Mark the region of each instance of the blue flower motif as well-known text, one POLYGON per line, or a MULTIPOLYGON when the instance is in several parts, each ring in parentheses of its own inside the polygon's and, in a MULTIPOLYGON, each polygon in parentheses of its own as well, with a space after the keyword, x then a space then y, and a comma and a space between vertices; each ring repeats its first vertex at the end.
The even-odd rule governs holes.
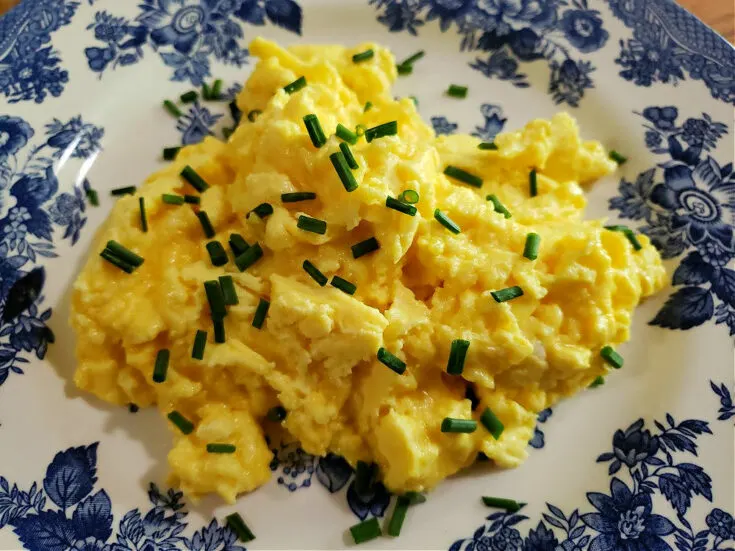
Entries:
POLYGON ((652 106, 644 109, 642 115, 654 125, 656 129, 666 132, 673 131, 676 127, 676 120, 678 116, 678 109, 674 106, 664 106, 662 107, 652 106))
POLYGON ((73 147, 71 156, 75 158, 86 158, 94 154, 101 148, 100 142, 104 134, 104 130, 92 124, 87 124, 82 121, 81 116, 75 116, 65 123, 55 118, 52 123, 46 125, 47 133, 49 137, 47 141, 48 145, 62 152, 68 148, 73 147))
POLYGON ((498 105, 485 103, 481 107, 481 112, 485 120, 483 126, 476 126, 472 135, 479 138, 484 141, 492 142, 498 134, 502 131, 507 120, 504 116, 503 109, 498 105))
MULTIPOLYGON (((658 452, 659 446, 659 442, 657 437, 652 435, 648 429, 643 429, 643 421, 639 420, 624 431, 618 429, 613 436, 613 452, 617 462, 621 462, 631 468, 647 458, 652 457, 658 452)), ((618 469, 612 468, 613 471, 618 469)))
POLYGON ((192 3, 184 4, 173 12, 171 8, 177 4, 170 2, 163 2, 159 0, 157 5, 164 15, 158 22, 163 24, 151 32, 150 37, 156 45, 172 45, 175 50, 183 54, 190 54, 200 36, 204 34, 205 29, 215 21, 210 22, 212 2, 192 3))
POLYGON ((570 59, 566 59, 561 63, 554 61, 551 63, 552 75, 549 87, 549 92, 556 103, 566 102, 572 106, 577 107, 584 93, 585 89, 593 87, 593 83, 589 75, 594 69, 590 63, 582 61, 576 62, 570 59))
POLYGON ((76 214, 84 211, 84 203, 82 199, 75 195, 67 193, 60 193, 56 198, 49 210, 49 214, 53 222, 62 226, 67 226, 71 224, 76 214))
POLYGON ((523 551, 555 551, 559 542, 558 541, 553 531, 546 527, 543 522, 539 522, 535 530, 530 530, 523 547, 523 551))
POLYGON ((470 12, 474 6, 473 0, 428 0, 429 10, 427 16, 427 20, 432 20, 439 18, 442 31, 447 30, 453 21, 458 19, 470 12))
POLYGON ((706 522, 712 533, 724 540, 735 539, 735 521, 732 515, 718 508, 714 508, 706 517, 706 522))
POLYGON ((0 334, 0 336, 8 336, 11 346, 19 351, 24 350, 28 352, 34 351, 39 359, 44 359, 48 344, 48 333, 45 322, 48 320, 51 314, 51 309, 47 310, 39 316, 36 304, 32 304, 29 308, 27 313, 22 313, 16 317, 13 324, 6 326, 0 334))
POLYGON ((713 123, 710 117, 705 114, 703 118, 690 118, 685 121, 681 130, 681 138, 688 144, 693 147, 703 148, 707 150, 714 148, 717 142, 723 134, 727 133, 727 128, 724 124, 718 123, 713 123))
POLYGON ((75 543, 73 547, 73 551, 110 551, 112 548, 101 541, 95 537, 89 537, 85 539, 79 540, 75 543))
POLYGON ((663 136, 659 132, 655 131, 650 131, 650 130, 645 133, 645 141, 646 145, 649 149, 653 149, 658 147, 662 144, 663 136))
POLYGON ((449 135, 454 133, 457 129, 458 125, 449 121, 446 117, 440 116, 438 117, 431 117, 431 122, 434 130, 437 135, 449 135))
POLYGON ((188 113, 179 119, 177 123, 177 128, 182 134, 182 144, 187 145, 201 142, 206 136, 214 134, 211 129, 222 116, 222 114, 212 114, 208 108, 202 106, 197 103, 189 109, 188 113))
POLYGON ((11 248, 15 248, 20 241, 24 240, 28 230, 27 223, 32 217, 25 206, 18 206, 10 210, 7 217, 7 221, 3 228, 3 239, 7 241, 11 248))
POLYGON ((2 115, 0 118, 0 163, 4 162, 8 157, 12 156, 25 146, 30 138, 34 135, 34 131, 27 122, 20 118, 7 115, 2 115))
POLYGON ((530 26, 537 31, 549 29, 555 25, 557 16, 554 3, 544 0, 477 0, 477 6, 480 12, 490 16, 484 23, 483 30, 488 31, 493 31, 500 36, 508 34, 513 30, 519 30, 530 26))
POLYGON ((492 551, 516 551, 520 550, 523 543, 523 541, 518 530, 513 528, 505 527, 500 530, 492 537, 491 541, 492 551))
POLYGON ((603 47, 609 38, 609 34, 603 27, 603 22, 597 11, 593 10, 568 10, 563 15, 560 23, 568 41, 579 50, 586 53, 595 51, 603 47))

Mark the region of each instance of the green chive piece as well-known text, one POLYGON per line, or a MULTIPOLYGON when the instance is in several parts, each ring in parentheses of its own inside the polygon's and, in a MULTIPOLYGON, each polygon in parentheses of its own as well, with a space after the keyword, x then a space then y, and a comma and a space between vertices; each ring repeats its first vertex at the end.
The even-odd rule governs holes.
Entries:
POLYGON ((446 215, 439 210, 441 209, 435 209, 434 214, 434 218, 441 224, 450 231, 455 234, 459 234, 461 232, 461 228, 446 215))
POLYGON ((180 96, 180 101, 183 103, 193 103, 198 98, 198 94, 196 91, 192 90, 185 93, 180 96))
POLYGON ((618 152, 612 149, 609 153, 609 158, 615 162, 619 165, 621 165, 625 164, 628 160, 629 159, 618 152))
POLYGON ((261 329, 266 318, 270 306, 270 302, 264 299, 260 298, 259 303, 256 309, 252 322, 252 326, 258 329, 261 329))
POLYGON ((220 318, 215 318, 217 319, 213 319, 214 335, 214 343, 222 343, 226 342, 225 328, 224 323, 224 319, 220 318))
POLYGON ((172 205, 183 205, 186 199, 182 196, 174 194, 162 194, 161 198, 164 203, 172 205))
POLYGON ((192 359, 202 360, 204 357, 204 353, 206 345, 207 339, 207 332, 202 330, 197 330, 195 337, 193 346, 192 351, 192 359))
POLYGON ((540 236, 536 233, 530 232, 527 236, 524 248, 523 256, 530 260, 535 260, 538 258, 538 254, 541 240, 540 236))
POLYGON ((87 191, 86 189, 86 196, 88 200, 91 205, 96 207, 99 206, 99 198, 98 193, 96 190, 92 189, 88 189, 87 191))
POLYGON ((413 65, 399 64, 395 66, 399 75, 407 75, 411 74, 413 70, 413 65))
POLYGON ((239 304, 239 301, 234 283, 233 277, 230 275, 225 275, 218 278, 224 299, 225 305, 235 305, 239 304))
POLYGON ((330 283, 332 286, 344 292, 349 295, 354 295, 357 289, 356 285, 340 277, 335 275, 332 279, 330 283))
POLYGON ((424 57, 425 53, 423 50, 420 50, 410 56, 406 59, 401 62, 400 61, 400 65, 408 66, 412 66, 413 64, 414 63, 424 57))
POLYGON ((407 511, 411 503, 409 498, 405 496, 398 496, 395 507, 387 528, 388 535, 395 537, 399 536, 406 516, 407 511))
POLYGON ((470 419, 460 419, 447 417, 443 419, 441 426, 441 432, 446 433, 473 433, 477 428, 477 421, 470 419))
POLYGON ((364 124, 357 124, 356 127, 355 132, 358 137, 364 135, 367 128, 364 124))
POLYGON ((195 214, 199 220, 203 230, 206 238, 210 238, 214 237, 216 233, 206 212, 207 211, 200 211, 195 214))
MULTIPOLYGON (((250 211, 255 214, 262 219, 270 215, 274 212, 272 205, 268 203, 262 203, 250 211)), ((249 217, 250 212, 247 216, 249 217)))
POLYGON ((589 388, 595 388, 601 386, 605 384, 605 378, 602 376, 597 376, 592 382, 589 386, 589 388))
POLYGON ((532 198, 538 195, 538 189, 537 174, 536 169, 532 169, 529 174, 529 193, 532 198))
POLYGON ((325 144, 327 140, 316 114, 309 114, 303 117, 303 121, 312 143, 316 148, 320 148, 325 144))
POLYGON ((123 187, 114 189, 110 192, 112 196, 133 195, 136 191, 136 186, 127 186, 123 187))
POLYGON ((181 147, 176 146, 174 147, 167 147, 163 149, 163 153, 162 155, 164 160, 170 161, 175 159, 181 148, 181 147))
POLYGON ((116 241, 112 240, 109 240, 106 245, 107 249, 119 258, 135 267, 138 267, 144 263, 144 259, 131 251, 116 241))
POLYGON ((357 189, 358 185, 344 154, 341 151, 330 154, 330 159, 343 185, 347 192, 351 192, 357 189))
POLYGON ((507 209, 494 194, 491 194, 486 197, 486 200, 491 201, 493 204, 495 212, 503 214, 506 219, 512 218, 512 215, 507 209))
POLYGON ((609 226, 604 226, 604 228, 610 231, 624 232, 629 230, 628 226, 622 225, 607 225, 609 226))
POLYGON ((456 98, 462 98, 460 99, 466 98, 469 89, 465 86, 451 84, 446 92, 448 96, 456 98))
POLYGON ((307 84, 306 77, 302 76, 297 79, 289 84, 283 87, 284 91, 289 94, 292 94, 304 88, 307 84))
POLYGON ((449 177, 466 184, 479 188, 483 186, 483 180, 479 177, 472 174, 456 166, 449 165, 444 169, 444 174, 449 177))
POLYGON ((108 249, 104 249, 100 254, 101 257, 122 270, 129 274, 136 270, 134 269, 136 267, 121 259, 113 253, 108 249))
POLYGON ((411 216, 415 216, 417 212, 417 208, 414 206, 389 196, 385 198, 386 200, 385 206, 392 209, 407 215, 411 216))
POLYGON ((141 230, 145 233, 149 232, 148 231, 148 226, 146 210, 144 197, 139 197, 139 210, 141 226, 141 230))
POLYGON ((308 260, 304 260, 302 266, 305 271, 322 287, 326 285, 328 278, 312 263, 308 260))
POLYGON ((491 292, 491 295, 496 302, 499 303, 505 302, 522 296, 524 295, 522 288, 518 286, 514 286, 507 288, 496 291, 491 292))
POLYGON ((611 231, 615 231, 623 233, 628 240, 636 251, 642 250, 642 245, 637 238, 635 234, 631 229, 624 225, 611 225, 609 226, 604 226, 607 230, 611 231))
POLYGON ((619 369, 623 367, 624 363, 622 356, 618 353, 610 346, 606 346, 601 349, 600 354, 605 361, 612 367, 615 369, 619 369))
POLYGON ((398 133, 398 125, 397 121, 391 121, 365 130, 365 137, 368 142, 384 137, 395 135, 398 133))
POLYGON ((180 175, 199 192, 202 193, 208 189, 209 185, 191 166, 187 165, 181 171, 180 175))
POLYGON ((420 504, 426 502, 427 498, 422 494, 416 491, 405 492, 404 497, 409 498, 409 504, 411 505, 420 504))
POLYGON ((315 233, 321 235, 325 235, 327 228, 327 223, 328 222, 304 215, 300 215, 297 221, 297 227, 305 231, 315 233))
POLYGON ((285 193, 281 195, 281 199, 283 203, 289 203, 305 201, 312 200, 316 199, 317 195, 313 192, 293 192, 291 193, 285 193))
POLYGON ((192 195, 187 195, 189 194, 185 195, 184 196, 184 200, 186 203, 193 204, 200 204, 202 199, 198 196, 192 195))
POLYGON ((371 48, 365 51, 354 55, 353 54, 352 59, 354 63, 358 63, 369 60, 374 57, 374 52, 371 48))
POLYGON ((184 114, 180 110, 172 101, 168 100, 163 100, 163 107, 173 116, 177 118, 181 117, 184 114))
POLYGON ((287 415, 287 410, 282 406, 275 406, 268 411, 266 415, 267 419, 273 422, 281 422, 286 419, 287 415))
POLYGON ((167 349, 163 349, 158 351, 155 362, 153 371, 152 380, 157 383, 163 383, 166 379, 170 356, 170 351, 167 349))
POLYGON ((365 104, 364 108, 364 112, 366 112, 370 110, 373 106, 373 104, 371 101, 367 101, 365 104))
POLYGON ((479 144, 478 145, 478 149, 483 150, 489 150, 494 151, 498 150, 498 149, 497 145, 493 142, 483 142, 479 144))
POLYGON ((254 540, 255 536, 245 523, 242 518, 237 512, 226 516, 226 524, 236 535, 241 542, 248 542, 254 540))
POLYGON ((496 440, 498 440, 502 434, 504 430, 504 425, 495 415, 490 409, 491 408, 486 408, 480 417, 480 421, 483 425, 490 433, 494 438, 496 440))
POLYGON ((229 110, 232 118, 235 122, 235 123, 239 123, 242 116, 242 113, 237 105, 236 100, 232 100, 228 105, 229 110))
POLYGON ((194 424, 179 412, 175 410, 170 412, 167 416, 170 421, 184 434, 187 435, 192 433, 194 429, 194 424))
POLYGON ((412 101, 413 102, 415 107, 418 108, 419 106, 419 101, 417 97, 412 95, 413 96, 409 96, 409 97, 412 101))
POLYGON ((205 100, 210 100, 212 99, 212 95, 211 88, 206 82, 202 82, 202 98, 205 100))
POLYGON ((204 282, 205 293, 209 304, 212 318, 224 318, 227 314, 226 303, 218 280, 209 280, 204 282))
POLYGON ((250 246, 247 242, 241 235, 236 233, 231 233, 229 240, 229 244, 235 257, 239 256, 247 250, 250 246))
POLYGON ((223 82, 221 79, 216 79, 211 88, 211 93, 208 99, 215 100, 220 99, 223 82))
POLYGON ((246 251, 235 258, 235 264, 241 272, 246 270, 258 261, 263 255, 263 251, 260 245, 257 242, 246 250, 246 251))
POLYGON ((220 443, 210 443, 206 445, 206 449, 208 453, 219 454, 231 454, 236 452, 236 446, 232 444, 220 443))
POLYGON ((380 249, 380 245, 375 237, 371 237, 352 246, 351 247, 353 258, 357 259, 365 255, 380 249))
POLYGON ((350 169, 354 170, 360 167, 356 160, 349 146, 346 142, 339 143, 339 147, 350 169))
POLYGON ((358 135, 340 123, 337 125, 335 133, 336 133, 337 137, 351 145, 355 145, 358 140, 358 135))
POLYGON ((360 544, 377 538, 381 535, 381 531, 377 517, 373 517, 350 527, 350 531, 355 544, 360 544))
POLYGON ((467 352, 470 345, 470 341, 461 339, 457 339, 452 341, 446 370, 448 374, 455 375, 461 375, 463 371, 467 352))
POLYGON ((406 369, 406 363, 383 347, 380 347, 377 353, 377 359, 382 363, 395 372, 400 375, 404 373, 406 369))
POLYGON ((511 513, 517 512, 526 505, 526 503, 518 502, 514 500, 510 499, 494 497, 483 496, 482 499, 483 502, 486 506, 491 507, 503 509, 511 513))
POLYGON ((409 189, 402 192, 401 196, 401 200, 406 203, 411 204, 415 204, 419 202, 420 198, 419 193, 413 189, 409 189))

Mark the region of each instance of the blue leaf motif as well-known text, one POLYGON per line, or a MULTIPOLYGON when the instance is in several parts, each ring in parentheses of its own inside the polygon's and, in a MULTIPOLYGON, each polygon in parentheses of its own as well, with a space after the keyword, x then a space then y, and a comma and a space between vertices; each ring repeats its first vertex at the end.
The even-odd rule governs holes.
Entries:
POLYGON ((65 551, 74 545, 77 540, 73 527, 62 511, 42 511, 38 515, 30 514, 13 522, 15 532, 25 547, 30 551, 65 551))
POLYGON ((719 299, 735 307, 735 271, 725 268, 720 268, 715 270, 712 280, 712 290, 719 299))
POLYGON ((691 285, 697 285, 702 284, 708 281, 712 275, 712 267, 703 260, 699 252, 695 251, 684 258, 674 273, 672 280, 673 285, 680 285, 684 284, 691 285))
POLYGON ((72 517, 72 521, 75 532, 79 539, 85 539, 89 537, 93 537, 102 541, 106 541, 112 533, 112 524, 113 518, 111 512, 111 503, 107 494, 103 489, 95 494, 84 499, 77 507, 72 517))
POLYGON ((690 463, 682 463, 676 466, 680 473, 682 482, 696 495, 702 495, 706 498, 711 501, 712 497, 711 485, 712 479, 700 466, 690 463))
POLYGON ((65 509, 79 502, 91 492, 96 481, 96 454, 98 442, 89 446, 73 448, 57 453, 47 470, 44 480, 44 488, 50 499, 60 508, 65 509))
POLYGON ((297 34, 301 35, 302 19, 302 11, 300 6, 293 0, 267 0, 265 7, 266 14, 269 20, 274 24, 297 34))
POLYGON ((353 472, 352 468, 346 460, 340 456, 331 453, 326 456, 319 459, 316 471, 317 477, 320 483, 332 493, 337 492, 346 485, 353 472))
POLYGON ((691 505, 690 490, 681 478, 672 474, 666 473, 660 476, 659 483, 659 487, 666 498, 676 510, 679 515, 683 516, 691 505))
POLYGON ((662 308, 649 324, 674 329, 688 329, 700 325, 711 318, 714 312, 713 300, 709 290, 696 287, 685 287, 670 296, 662 308))

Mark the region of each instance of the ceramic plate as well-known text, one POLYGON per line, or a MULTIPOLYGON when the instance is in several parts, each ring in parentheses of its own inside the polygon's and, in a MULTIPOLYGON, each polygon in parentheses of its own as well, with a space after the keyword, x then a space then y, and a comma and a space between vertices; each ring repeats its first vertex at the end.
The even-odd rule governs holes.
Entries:
POLYGON ((668 551, 730 550, 735 546, 733 428, 733 335, 735 331, 735 174, 733 170, 733 104, 735 100, 735 50, 706 26, 667 0, 27 0, 0 21, 0 548, 60 551, 165 550, 230 551, 244 548, 221 522, 226 514, 238 510, 258 536, 248 549, 330 549, 347 547, 346 529, 363 518, 389 516, 394 499, 385 492, 357 495, 351 468, 338 457, 316 458, 291 445, 274 450, 271 483, 229 507, 213 497, 194 505, 164 482, 171 435, 157 411, 114 408, 75 391, 73 337, 68 324, 70 287, 96 230, 114 203, 108 190, 140 182, 159 166, 162 146, 193 143, 231 124, 226 102, 188 105, 177 119, 162 109, 160 103, 216 77, 224 79, 228 96, 236 93, 252 67, 247 42, 259 34, 282 43, 345 43, 374 40, 392 48, 399 59, 423 48, 427 57, 396 84, 396 95, 417 95, 421 113, 439 135, 466 131, 489 141, 497 133, 565 109, 577 118, 586 137, 595 138, 630 157, 620 173, 592 187, 588 216, 609 218, 649 235, 666 260, 671 286, 637 309, 631 340, 622 350, 627 365, 600 388, 584 392, 540 414, 527 463, 514 470, 477 469, 442 483, 422 505, 411 508, 400 539, 379 538, 366 547, 490 551, 668 551), (479 495, 506 495, 528 503, 518 514, 485 509, 479 495), (449 82, 466 83, 471 91, 464 102, 444 98, 449 82), (87 185, 99 191, 100 205, 94 208, 84 197, 87 185))

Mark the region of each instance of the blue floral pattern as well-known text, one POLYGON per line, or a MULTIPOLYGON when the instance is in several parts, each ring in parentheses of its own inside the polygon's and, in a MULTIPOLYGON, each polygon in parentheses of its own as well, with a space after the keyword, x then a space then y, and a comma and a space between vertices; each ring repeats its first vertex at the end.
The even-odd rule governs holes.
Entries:
POLYGON ((710 380, 710 385, 712 390, 719 398, 721 406, 718 411, 718 420, 728 420, 733 417, 735 417, 735 406, 731 392, 723 382, 719 385, 710 380))
POLYGON ((172 70, 171 80, 200 85, 211 75, 211 62, 215 60, 222 63, 241 67, 248 61, 248 50, 240 45, 244 37, 242 23, 262 26, 268 22, 297 34, 301 34, 302 8, 293 0, 141 0, 139 14, 133 21, 103 11, 97 12, 93 22, 87 27, 102 45, 86 47, 85 53, 90 70, 102 75, 106 70, 135 64, 142 60, 146 47, 157 52, 164 64, 172 70))

